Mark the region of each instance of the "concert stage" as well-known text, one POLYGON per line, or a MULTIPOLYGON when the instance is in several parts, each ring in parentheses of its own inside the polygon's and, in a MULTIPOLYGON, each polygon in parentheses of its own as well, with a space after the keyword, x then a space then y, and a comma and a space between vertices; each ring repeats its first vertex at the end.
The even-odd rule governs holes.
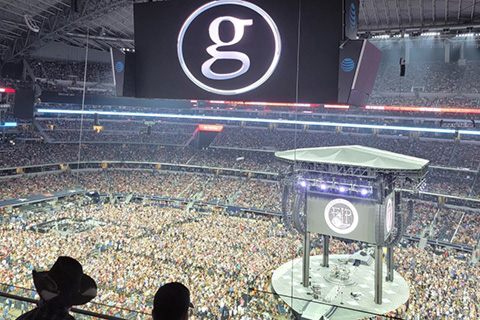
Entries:
MULTIPOLYGON (((381 305, 375 304, 374 299, 374 262, 370 265, 362 264, 355 267, 352 262, 346 263, 352 255, 331 255, 329 259, 329 268, 321 267, 322 256, 310 256, 310 286, 305 289, 301 283, 302 279, 302 259, 297 259, 284 264, 274 271, 272 278, 272 285, 274 290, 293 310, 302 315, 302 319, 313 319, 318 320, 322 315, 326 315, 331 320, 346 320, 359 319, 374 314, 383 314, 392 311, 406 303, 409 296, 409 285, 398 273, 394 271, 394 282, 383 281, 383 296, 381 305)), ((387 276, 387 268, 383 267, 383 279, 387 276)))

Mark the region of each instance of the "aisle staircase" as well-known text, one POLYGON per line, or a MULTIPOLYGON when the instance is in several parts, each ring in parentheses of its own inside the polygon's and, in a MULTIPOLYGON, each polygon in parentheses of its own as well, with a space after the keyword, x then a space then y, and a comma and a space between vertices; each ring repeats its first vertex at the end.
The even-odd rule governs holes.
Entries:
POLYGON ((459 144, 459 140, 458 140, 454 142, 454 146, 450 155, 450 156, 447 166, 451 167, 453 165, 451 164, 454 158, 454 156, 456 152, 457 147, 459 144))

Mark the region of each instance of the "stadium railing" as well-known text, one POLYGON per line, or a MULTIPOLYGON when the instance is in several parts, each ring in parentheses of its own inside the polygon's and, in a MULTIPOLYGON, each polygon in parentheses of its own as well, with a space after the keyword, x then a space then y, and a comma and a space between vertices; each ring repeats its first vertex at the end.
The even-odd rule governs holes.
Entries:
MULTIPOLYGON (((0 317, 5 320, 12 320, 24 313, 35 308, 39 301, 36 297, 36 292, 33 290, 0 283, 0 306, 2 306, 0 317)), ((140 312, 91 302, 85 306, 88 308, 105 310, 105 312, 110 314, 101 313, 79 308, 72 308, 71 311, 77 320, 91 320, 96 319, 119 320, 124 320, 135 319, 139 313, 147 318, 151 315, 140 312)))

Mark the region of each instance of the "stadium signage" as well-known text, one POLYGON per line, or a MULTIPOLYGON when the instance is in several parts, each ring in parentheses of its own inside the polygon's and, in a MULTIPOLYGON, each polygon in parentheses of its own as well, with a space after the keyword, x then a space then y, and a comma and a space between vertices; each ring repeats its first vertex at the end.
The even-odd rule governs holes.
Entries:
POLYGON ((215 132, 219 132, 223 130, 223 125, 216 125, 200 124, 198 128, 199 131, 206 131, 215 132))
POLYGON ((246 1, 234 0, 208 2, 195 10, 187 19, 182 26, 178 36, 177 45, 178 60, 184 73, 195 85, 208 92, 223 95, 235 95, 245 93, 256 89, 268 80, 274 72, 280 59, 281 51, 281 37, 276 24, 269 14, 257 5, 246 1), (268 28, 267 32, 272 39, 273 46, 262 48, 271 54, 256 55, 255 59, 261 59, 266 60, 256 65, 255 70, 260 66, 264 66, 265 72, 252 77, 247 75, 251 69, 251 62, 252 56, 248 54, 249 45, 258 45, 259 41, 245 41, 249 37, 254 37, 260 33, 265 32, 262 28, 268 28), (201 53, 206 50, 209 58, 199 66, 195 58, 189 60, 184 51, 201 53), (226 16, 217 7, 231 7, 236 6, 249 9, 235 18, 230 10, 226 16), (208 28, 208 43, 199 46, 195 46, 196 33, 201 32, 201 28, 208 28), (214 16, 218 15, 212 20, 204 18, 206 12, 216 8, 214 16), (233 29, 233 33, 227 37, 221 34, 221 30, 229 27, 233 29), (191 27, 196 20, 202 20, 195 27, 191 27), (258 19, 263 19, 266 24, 259 23, 258 19), (202 70, 196 73, 192 70, 202 70), (239 18, 247 16, 249 18, 239 18))
POLYGON ((339 234, 348 234, 355 230, 358 224, 359 220, 358 212, 353 204, 347 200, 343 199, 334 199, 327 204, 325 208, 324 213, 325 220, 329 228, 333 231, 339 234))
POLYGON ((472 120, 460 121, 455 121, 441 120, 440 123, 440 127, 453 128, 474 128, 475 126, 475 122, 472 118, 472 120))

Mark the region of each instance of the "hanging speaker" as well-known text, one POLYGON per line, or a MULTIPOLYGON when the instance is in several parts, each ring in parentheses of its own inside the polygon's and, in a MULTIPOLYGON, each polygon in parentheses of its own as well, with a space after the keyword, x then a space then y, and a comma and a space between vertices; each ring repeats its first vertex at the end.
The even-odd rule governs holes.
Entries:
POLYGON ((405 59, 401 58, 400 59, 400 76, 403 77, 405 76, 406 68, 405 59))
POLYGON ((382 52, 367 40, 349 40, 340 46, 340 63, 338 71, 338 103, 359 106, 365 106, 370 95, 373 89, 381 59, 382 52))
POLYGON ((23 87, 19 87, 15 93, 14 110, 14 117, 18 119, 26 120, 30 120, 33 118, 34 108, 34 103, 35 93, 32 86, 27 86, 23 87))

